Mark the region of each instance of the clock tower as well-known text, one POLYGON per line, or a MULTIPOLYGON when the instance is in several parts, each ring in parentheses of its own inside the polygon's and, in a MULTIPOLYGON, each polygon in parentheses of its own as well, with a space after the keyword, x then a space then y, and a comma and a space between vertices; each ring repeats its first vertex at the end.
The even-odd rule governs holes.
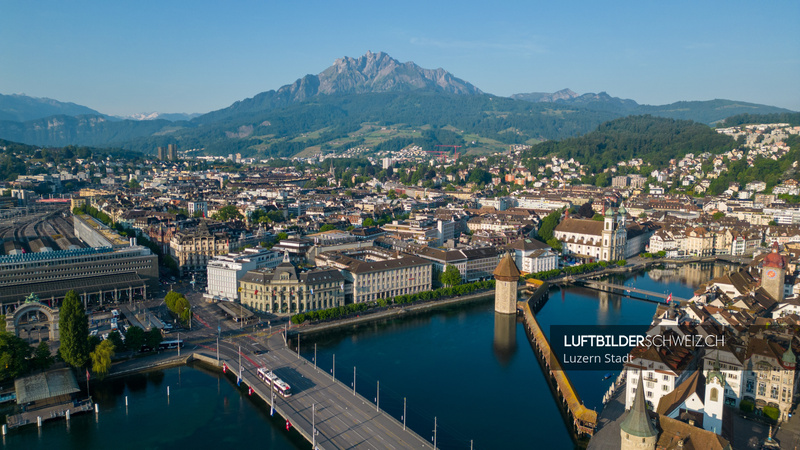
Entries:
POLYGON ((785 261, 778 251, 778 244, 774 243, 772 247, 772 251, 765 257, 762 263, 761 285, 777 302, 781 302, 784 298, 785 267, 786 265, 785 261))

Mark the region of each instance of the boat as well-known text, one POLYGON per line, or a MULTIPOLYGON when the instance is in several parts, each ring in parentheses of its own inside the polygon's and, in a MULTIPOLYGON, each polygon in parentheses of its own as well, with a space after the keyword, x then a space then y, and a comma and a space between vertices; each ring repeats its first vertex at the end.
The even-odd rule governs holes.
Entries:
POLYGON ((613 377, 614 374, 611 372, 608 373, 607 372, 603 378, 603 380, 606 380, 613 377))

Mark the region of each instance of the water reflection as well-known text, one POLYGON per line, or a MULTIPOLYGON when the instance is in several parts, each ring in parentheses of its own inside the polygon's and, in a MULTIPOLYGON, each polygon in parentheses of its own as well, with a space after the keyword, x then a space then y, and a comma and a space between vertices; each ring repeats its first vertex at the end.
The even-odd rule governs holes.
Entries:
POLYGON ((517 350, 516 333, 517 316, 513 314, 502 314, 494 312, 494 334, 493 345, 494 353, 498 362, 504 367, 508 366, 517 350))

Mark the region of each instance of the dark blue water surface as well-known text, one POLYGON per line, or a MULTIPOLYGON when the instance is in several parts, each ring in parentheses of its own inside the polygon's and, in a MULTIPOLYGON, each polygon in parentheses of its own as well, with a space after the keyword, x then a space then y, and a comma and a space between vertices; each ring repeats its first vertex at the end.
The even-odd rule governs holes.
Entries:
POLYGON ((40 430, 35 425, 9 431, 3 442, 4 447, 10 449, 173 449, 240 449, 249 448, 291 450, 310 447, 303 438, 295 433, 287 433, 279 416, 270 419, 268 411, 259 400, 254 400, 241 392, 220 374, 190 367, 182 367, 155 371, 91 385, 92 397, 99 405, 100 414, 91 413, 73 416, 68 428, 65 420, 47 421, 40 430), (125 400, 127 395, 129 404, 126 409, 125 400), (170 396, 165 395, 170 386, 170 396))

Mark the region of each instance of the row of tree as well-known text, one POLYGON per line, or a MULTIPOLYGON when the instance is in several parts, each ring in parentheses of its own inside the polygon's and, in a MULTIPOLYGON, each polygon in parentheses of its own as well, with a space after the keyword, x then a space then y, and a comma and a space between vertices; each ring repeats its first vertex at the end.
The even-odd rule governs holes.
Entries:
POLYGON ((373 302, 365 303, 354 303, 349 305, 297 314, 291 317, 291 322, 295 324, 299 324, 309 321, 321 321, 334 319, 351 316, 354 314, 371 309, 385 307, 395 304, 406 304, 421 301, 435 300, 441 298, 464 295, 480 290, 493 288, 495 284, 495 280, 485 280, 456 286, 440 288, 435 290, 411 294, 401 295, 386 299, 382 298, 373 302))

